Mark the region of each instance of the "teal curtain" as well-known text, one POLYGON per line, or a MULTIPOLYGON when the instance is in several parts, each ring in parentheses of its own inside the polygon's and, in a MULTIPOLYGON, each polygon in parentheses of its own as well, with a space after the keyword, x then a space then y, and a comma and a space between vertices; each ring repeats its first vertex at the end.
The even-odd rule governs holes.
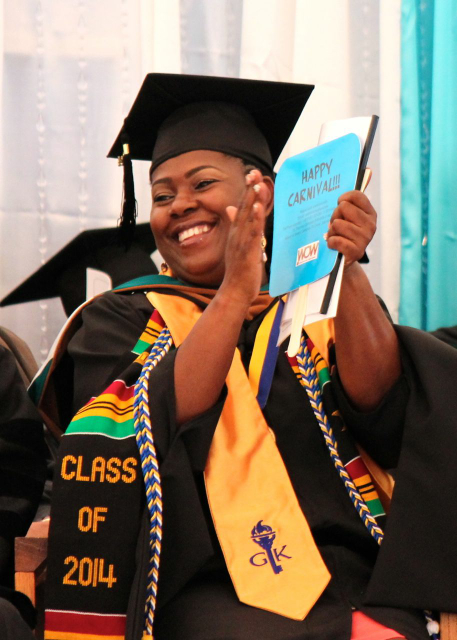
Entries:
POLYGON ((401 141, 402 193, 401 199, 402 237, 400 315, 400 323, 430 330, 441 326, 457 324, 457 0, 402 0, 402 34, 401 141))

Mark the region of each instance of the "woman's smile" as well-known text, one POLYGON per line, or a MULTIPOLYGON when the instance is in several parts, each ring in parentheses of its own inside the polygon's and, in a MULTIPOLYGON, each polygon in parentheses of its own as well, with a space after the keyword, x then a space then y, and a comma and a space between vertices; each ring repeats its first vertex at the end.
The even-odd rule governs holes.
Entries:
POLYGON ((202 224, 196 223, 197 224, 190 223, 190 225, 183 229, 175 232, 175 236, 181 246, 189 246, 193 244, 199 243, 203 238, 211 232, 215 225, 214 224, 200 223, 202 224))

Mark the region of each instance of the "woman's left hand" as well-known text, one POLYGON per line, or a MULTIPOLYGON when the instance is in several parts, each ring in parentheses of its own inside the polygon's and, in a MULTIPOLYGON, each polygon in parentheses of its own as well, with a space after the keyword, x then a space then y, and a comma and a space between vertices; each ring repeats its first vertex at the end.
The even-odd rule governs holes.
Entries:
POLYGON ((366 195, 359 191, 353 190, 341 195, 331 218, 327 235, 327 243, 330 248, 336 250, 344 255, 346 268, 362 258, 368 245, 374 236, 376 229, 377 214, 366 195))

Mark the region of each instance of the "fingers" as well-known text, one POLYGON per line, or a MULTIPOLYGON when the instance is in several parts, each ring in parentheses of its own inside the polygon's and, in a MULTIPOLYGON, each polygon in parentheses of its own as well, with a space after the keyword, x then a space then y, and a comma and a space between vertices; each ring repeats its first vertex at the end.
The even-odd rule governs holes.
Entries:
POLYGON ((362 257, 376 230, 376 212, 367 197, 359 191, 351 191, 341 195, 331 219, 327 236, 328 247, 343 253, 346 265, 356 261, 362 257))
POLYGON ((234 222, 235 219, 238 211, 237 207, 233 206, 228 206, 226 209, 227 214, 231 222, 234 222))
POLYGON ((253 192, 255 196, 254 202, 261 207, 254 207, 254 214, 257 212, 265 213, 266 206, 269 196, 269 191, 259 170, 252 170, 246 177, 247 192, 253 192))
POLYGON ((237 226, 243 225, 249 222, 255 228, 257 222, 260 223, 260 234, 263 230, 266 213, 266 203, 268 199, 269 192, 266 186, 263 182, 262 174, 257 170, 252 170, 246 177, 246 190, 242 202, 238 208, 231 206, 227 207, 226 211, 230 219, 237 226))
POLYGON ((338 204, 332 216, 331 221, 338 218, 343 218, 351 221, 362 226, 365 222, 367 217, 375 221, 377 216, 376 212, 366 195, 359 191, 350 191, 341 195, 338 200, 338 204))
POLYGON ((267 212, 267 203, 269 199, 269 191, 260 172, 256 170, 250 172, 246 177, 246 189, 239 207, 230 206, 225 210, 232 223, 227 243, 226 254, 226 271, 229 278, 233 272, 237 272, 237 278, 241 277, 240 269, 248 280, 252 276, 256 281, 259 277, 259 267, 263 262, 263 252, 261 240, 264 229, 267 212))

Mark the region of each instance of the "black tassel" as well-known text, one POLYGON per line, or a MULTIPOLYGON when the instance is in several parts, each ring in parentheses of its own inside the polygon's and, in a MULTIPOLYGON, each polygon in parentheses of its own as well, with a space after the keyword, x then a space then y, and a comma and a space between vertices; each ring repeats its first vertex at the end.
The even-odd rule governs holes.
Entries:
POLYGON ((118 160, 122 163, 124 176, 123 183, 123 198, 121 215, 119 221, 119 228, 120 244, 124 245, 126 251, 131 244, 134 236, 135 227, 135 223, 137 215, 137 202, 135 198, 134 183, 132 163, 128 141, 128 136, 124 133, 122 137, 123 151, 123 156, 118 160))

